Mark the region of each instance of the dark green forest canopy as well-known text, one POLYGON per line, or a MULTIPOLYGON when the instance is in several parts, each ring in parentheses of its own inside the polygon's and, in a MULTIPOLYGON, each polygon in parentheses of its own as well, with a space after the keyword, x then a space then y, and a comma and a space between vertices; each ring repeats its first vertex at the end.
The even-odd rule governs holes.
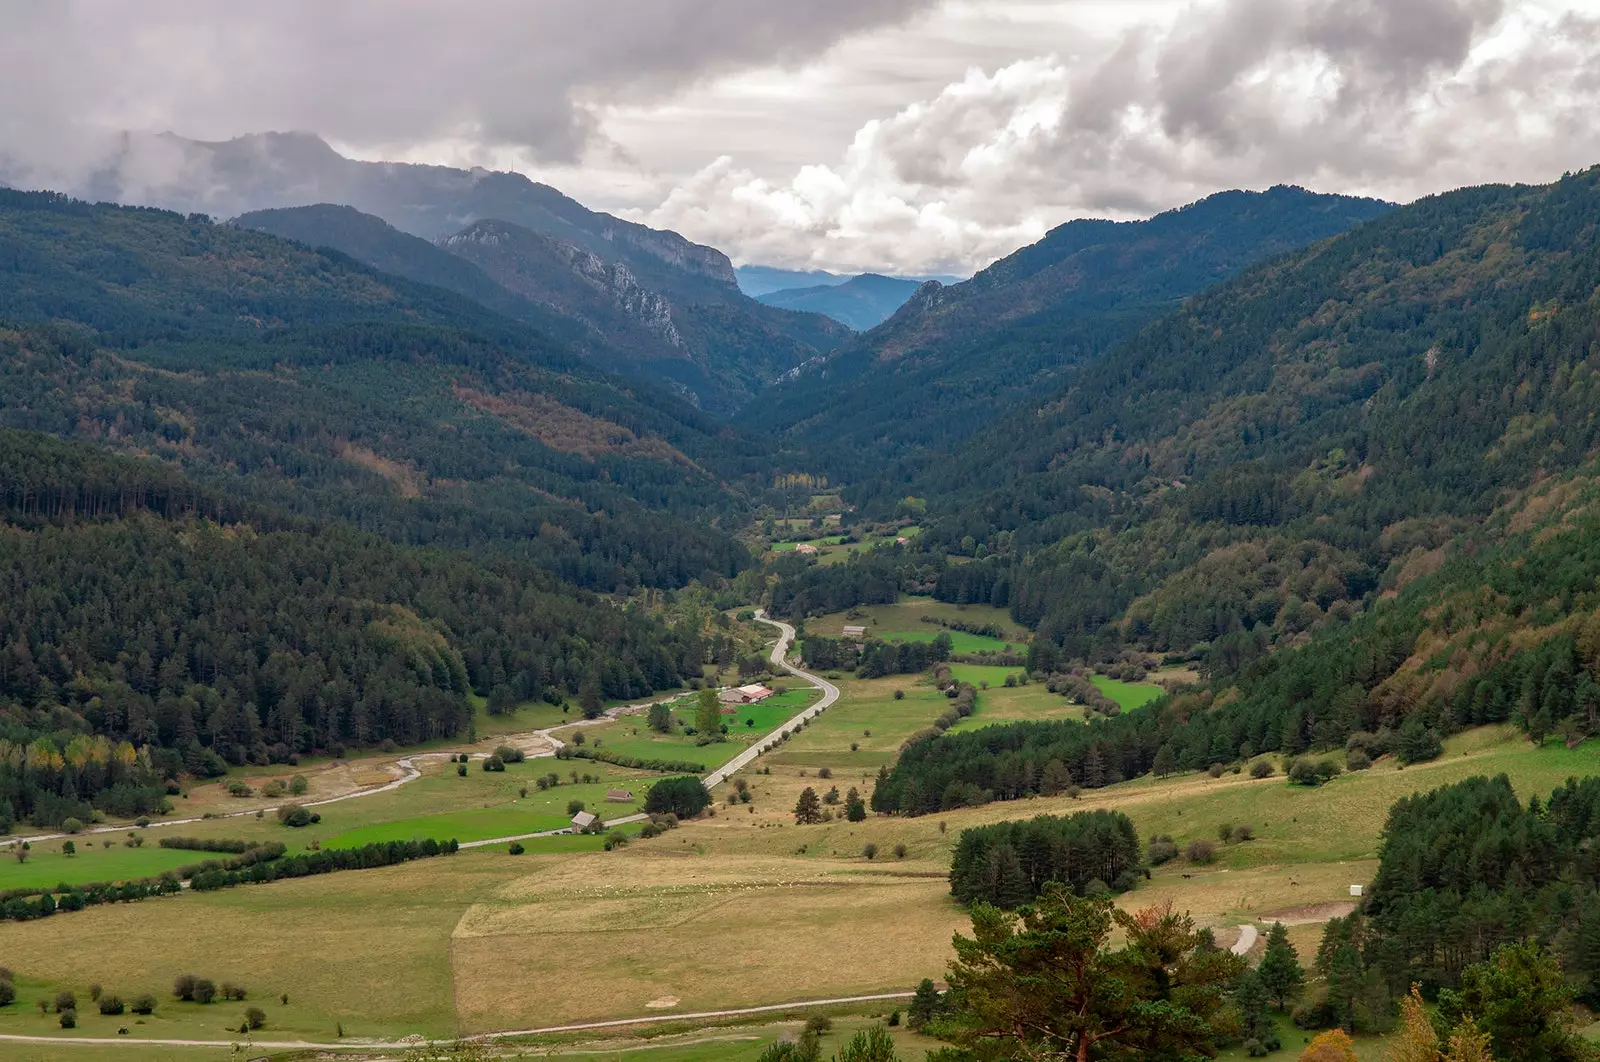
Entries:
POLYGON ((466 735, 472 718, 471 691, 503 703, 540 696, 557 703, 591 685, 605 698, 642 696, 699 674, 706 650, 697 637, 568 586, 541 569, 511 559, 480 563, 458 553, 397 546, 377 536, 240 507, 154 462, 125 458, 32 433, 0 431, 0 600, 0 818, 31 818, 46 825, 99 808, 132 815, 159 807, 162 780, 184 770, 205 775, 245 762, 281 762, 301 752, 390 741, 403 744, 466 735))
POLYGON ((1593 293, 1600 280, 1600 171, 1586 171, 1546 187, 1476 187, 1398 208, 1299 254, 1262 265, 1197 297, 1076 373, 1066 391, 1019 409, 959 450, 879 495, 857 487, 846 493, 869 516, 906 510, 904 495, 922 500, 924 570, 941 568, 944 552, 971 559, 936 592, 943 598, 1003 605, 1068 659, 1116 653, 1123 647, 1182 654, 1240 632, 1259 632, 1269 645, 1292 642, 1359 612, 1419 554, 1441 548, 1543 477, 1571 475, 1596 448, 1596 344, 1600 319, 1593 293))
POLYGON ((162 456, 204 485, 291 512, 340 519, 403 543, 481 549, 532 560, 574 582, 604 590, 680 585, 693 578, 730 575, 749 561, 723 528, 738 525, 749 503, 731 484, 760 469, 759 450, 689 407, 587 367, 563 345, 455 295, 377 273, 342 256, 269 236, 158 211, 87 205, 49 195, 2 192, 0 196, 0 308, 21 326, 0 332, 0 422, 162 456))
POLYGON ((1120 223, 1098 220, 1072 220, 957 286, 925 286, 895 317, 782 383, 743 415, 752 430, 777 430, 785 443, 808 450, 819 470, 858 483, 857 491, 893 499, 907 492, 896 486, 919 467, 940 463, 947 449, 983 429, 1015 405, 1055 389, 1074 367, 1096 357, 1195 294, 1256 263, 1331 237, 1390 208, 1377 200, 1314 194, 1298 188, 1278 187, 1265 192, 1224 192, 1144 221, 1120 223))
MULTIPOLYGON (((1400 581, 1359 616, 1325 626, 1302 646, 1271 648, 1263 637, 1246 632, 1220 639, 1205 658, 1208 685, 1113 719, 999 725, 911 744, 872 796, 876 810, 915 814, 1042 793, 1048 776, 1092 788, 1148 773, 1165 747, 1176 770, 1198 770, 1268 751, 1292 755, 1343 750, 1347 743, 1416 760, 1437 755, 1437 736, 1484 723, 1512 722, 1537 739, 1556 734, 1573 743, 1600 730, 1600 492, 1589 466, 1582 477, 1554 481, 1446 548, 1418 551, 1400 581)), ((1059 652, 1047 641, 1030 646, 1030 669, 1049 673, 1060 664, 1059 652)))
POLYGON ((1487 959, 1499 945, 1532 938, 1554 949, 1584 1001, 1600 1000, 1600 866, 1594 844, 1600 837, 1600 778, 1572 779, 1544 800, 1536 795, 1520 803, 1505 775, 1491 779, 1480 777, 1398 801, 1388 816, 1377 875, 1361 915, 1338 929, 1353 937, 1364 965, 1380 973, 1396 995, 1415 981, 1430 986, 1457 986, 1465 966, 1487 959))

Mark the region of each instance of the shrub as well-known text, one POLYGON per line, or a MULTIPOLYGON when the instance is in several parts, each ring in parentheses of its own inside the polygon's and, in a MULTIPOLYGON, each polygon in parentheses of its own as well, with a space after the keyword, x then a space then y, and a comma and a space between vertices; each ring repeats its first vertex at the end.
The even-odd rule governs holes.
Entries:
POLYGON ((245 1022, 249 1029, 254 1030, 262 1028, 265 1024, 266 1018, 264 1011, 257 1007, 251 1007, 246 1009, 244 1016, 245 1022))
POLYGON ((580 799, 574 799, 569 801, 566 807, 567 816, 575 816, 586 809, 586 805, 584 801, 580 799))
POLYGON ((16 990, 13 983, 8 979, 0 979, 0 1007, 8 1006, 16 999, 16 990))
POLYGON ((147 1015, 153 1013, 157 1002, 154 996, 147 993, 134 998, 130 1006, 133 1013, 141 1015, 147 1015))
POLYGON ((458 777, 465 777, 468 772, 466 764, 458 764, 457 769, 457 773, 458 777))
POLYGON ((630 839, 621 829, 612 829, 603 842, 603 847, 605 851, 611 851, 625 846, 629 843, 630 839))
POLYGON ((903 859, 907 854, 907 846, 903 843, 897 843, 892 850, 896 859, 903 859))
POLYGON ((1226 843, 1232 839, 1233 828, 1231 824, 1225 822, 1220 824, 1217 829, 1217 835, 1220 841, 1226 843))
POLYGON ((1252 765, 1250 771, 1252 778, 1259 779, 1270 777, 1275 773, 1272 764, 1265 760, 1260 760, 1252 765))
POLYGON ((901 689, 896 689, 893 693, 893 699, 897 701, 904 699, 904 691, 901 689))
POLYGON ((1162 835, 1151 839, 1147 847, 1147 857, 1150 864, 1154 866, 1159 866, 1176 858, 1178 851, 1177 847, 1170 836, 1162 835))
POLYGON ((1209 840, 1197 839, 1190 842, 1185 849, 1185 856, 1193 864, 1202 865, 1212 863, 1215 857, 1215 847, 1209 840))
POLYGON ((900 1012, 898 1010, 891 1012, 887 1020, 887 1025, 891 1026, 891 1027, 899 1025, 901 1020, 900 1012))
POLYGON ((274 798, 283 796, 287 792, 287 787, 283 781, 276 779, 271 779, 261 787, 261 794, 266 797, 274 798))
POLYGON ((216 986, 210 979, 199 978, 194 981, 193 992, 193 1000, 198 1003, 209 1004, 216 998, 217 992, 216 986))
POLYGON ((1084 887, 1084 897, 1095 898, 1109 896, 1112 892, 1110 886, 1100 878, 1091 878, 1084 887))
POLYGON ((296 828, 302 827, 320 822, 320 814, 311 811, 297 804, 291 803, 279 807, 277 814, 280 823, 286 826, 296 828))
POLYGON ((173 995, 178 999, 184 1001, 194 1001, 194 989, 198 979, 195 975, 189 974, 178 975, 174 982, 173 995))
POLYGON ((106 1016, 115 1016, 122 1015, 126 1009, 124 1002, 117 995, 102 995, 97 1002, 99 1012, 106 1016))
POLYGON ((54 998, 53 1007, 57 1011, 75 1010, 77 1005, 77 997, 71 990, 62 990, 54 998))
POLYGON ((1223 765, 1219 763, 1215 763, 1210 766, 1207 771, 1210 778, 1219 779, 1225 773, 1225 769, 1223 765))
POLYGON ((223 982, 220 988, 220 995, 225 1000, 241 1001, 245 999, 247 994, 244 987, 228 982, 223 982))
POLYGON ((253 795, 253 789, 243 780, 235 779, 228 784, 227 791, 231 796, 241 798, 248 797, 253 795))
POLYGON ((76 1027, 77 1023, 76 1009, 69 1008, 69 1009, 59 1011, 58 1026, 63 1029, 72 1029, 76 1027))
POLYGON ((831 768, 824 766, 818 770, 818 777, 822 779, 830 779, 832 776, 831 768))
POLYGON ((513 855, 519 855, 524 854, 525 848, 520 841, 511 841, 508 847, 508 854, 513 855))
POLYGON ((1238 824, 1233 827, 1231 834, 1230 840, 1235 843, 1246 842, 1254 839, 1254 830, 1252 825, 1248 824, 1238 824))
POLYGON ((869 841, 862 849, 862 856, 868 860, 874 860, 878 852, 878 845, 869 841))
POLYGON ((61 824, 61 830, 66 833, 71 834, 79 833, 83 828, 83 822, 77 818, 73 817, 67 817, 61 824))
POLYGON ((293 795, 303 795, 308 791, 309 785, 307 779, 301 775, 295 775, 290 779, 289 788, 289 792, 293 795))
POLYGON ((525 761, 525 755, 522 750, 511 746, 502 745, 496 748, 495 755, 499 757, 503 763, 508 764, 521 763, 525 761))
POLYGON ((1346 755, 1346 768, 1352 772, 1365 770, 1371 767, 1372 761, 1369 755, 1360 748, 1349 749, 1346 755))
POLYGON ((487 772, 503 772, 505 769, 505 764, 501 757, 497 754, 488 756, 483 762, 482 769, 487 772))

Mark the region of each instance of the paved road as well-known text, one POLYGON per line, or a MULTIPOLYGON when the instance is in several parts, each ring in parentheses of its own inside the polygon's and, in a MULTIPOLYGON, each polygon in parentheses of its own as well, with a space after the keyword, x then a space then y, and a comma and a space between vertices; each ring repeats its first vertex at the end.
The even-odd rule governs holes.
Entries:
POLYGON ((1239 925, 1240 936, 1230 950, 1234 955, 1243 956, 1247 954, 1257 941, 1258 933, 1256 926, 1249 924, 1239 925))
POLYGON ((723 766, 702 779, 707 788, 715 786, 751 762, 763 751, 774 747, 785 734, 793 732, 836 702, 840 694, 838 688, 823 678, 798 668, 787 661, 787 653, 796 635, 794 628, 787 624, 767 617, 763 610, 756 610, 756 617, 759 621, 778 628, 781 634, 769 657, 773 664, 821 689, 824 695, 814 704, 750 747, 723 766))
MULTIPOLYGON (((595 1031, 655 1023, 759 1015, 815 1007, 909 999, 914 993, 907 991, 774 1004, 745 1008, 683 1013, 666 1012, 644 1017, 477 1034, 463 1039, 473 1041, 489 1041, 570 1032, 595 1031)), ((0 1043, 9 1042, 62 1045, 145 1047, 153 1046, 232 1047, 242 1041, 174 1039, 167 1038, 139 1039, 128 1037, 64 1037, 0 1034, 0 1043)), ((413 1039, 397 1041, 351 1038, 342 1041, 326 1042, 251 1040, 251 1047, 268 1049, 372 1050, 422 1046, 427 1043, 450 1044, 453 1040, 428 1041, 413 1039)))
MULTIPOLYGON (((708 790, 723 782, 756 759, 763 751, 776 747, 784 734, 792 732, 836 702, 840 694, 838 688, 826 680, 789 663, 786 656, 797 634, 791 625, 765 617, 764 610, 757 610, 756 616, 759 621, 778 628, 781 634, 770 655, 772 663, 822 690, 823 696, 815 703, 786 722, 780 727, 747 748, 725 764, 703 777, 702 781, 708 790)), ((569 833, 566 828, 462 843, 460 848, 472 848, 569 833)), ((621 818, 605 820, 607 826, 623 825, 648 819, 646 814, 636 814, 621 818)))

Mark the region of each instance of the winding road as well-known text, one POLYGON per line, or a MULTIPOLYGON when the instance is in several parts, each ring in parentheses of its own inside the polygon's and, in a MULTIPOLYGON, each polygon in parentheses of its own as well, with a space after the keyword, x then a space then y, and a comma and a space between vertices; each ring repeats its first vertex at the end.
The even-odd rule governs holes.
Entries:
MULTIPOLYGON (((763 752, 775 748, 786 734, 794 732, 838 701, 840 690, 829 681, 789 663, 786 657, 797 634, 792 626, 766 616, 764 610, 756 610, 756 620, 777 628, 781 633, 770 654, 770 662, 822 691, 822 698, 701 779, 709 790, 755 760, 763 752)), ((825 999, 690 1013, 670 1013, 634 1018, 478 1034, 467 1039, 496 1040, 535 1035, 610 1029, 662 1022, 737 1017, 781 1012, 800 1008, 906 999, 910 991, 825 999)), ((233 1047, 238 1041, 171 1039, 146 1039, 39 1036, 0 1034, 0 1042, 77 1045, 233 1047)), ((414 1041, 353 1040, 342 1043, 252 1040, 253 1047, 272 1049, 382 1049, 418 1046, 414 1041)), ((414 760, 454 754, 433 753, 403 757, 395 761, 406 774, 385 785, 306 804, 311 807, 388 791, 421 777, 414 760)), ((460 848, 471 848, 569 832, 563 829, 463 843, 460 848)), ((551 756, 564 744, 545 731, 535 731, 550 740, 555 748, 541 756, 551 756)), ((616 825, 645 820, 648 816, 639 814, 607 822, 616 825)), ((119 832, 127 828, 123 825, 82 831, 86 833, 119 832)), ((192 818, 150 824, 166 826, 201 820, 192 818)), ((608 711, 608 717, 642 706, 632 705, 608 711)), ((66 835, 50 834, 27 839, 39 840, 66 835)), ((255 815, 253 810, 226 816, 255 815)))
MULTIPOLYGON (((725 781, 732 775, 747 766, 763 752, 775 748, 786 734, 794 732, 836 702, 840 694, 838 688, 823 678, 790 664, 786 656, 796 636, 796 630, 788 624, 767 617, 763 609, 755 612, 758 621, 779 628, 780 635, 770 654, 770 662, 822 691, 822 698, 787 721, 780 727, 751 745, 725 764, 700 779, 708 790, 725 781)), ((460 848, 473 848, 568 833, 566 828, 461 843, 460 848)), ((646 820, 648 815, 641 813, 606 821, 607 826, 623 825, 646 820)), ((558 748, 562 745, 557 739, 550 738, 558 748)))
MULTIPOLYGON (((764 610, 756 610, 757 621, 779 628, 780 636, 769 655, 773 664, 821 689, 824 695, 815 703, 702 779, 709 790, 749 764, 763 751, 773 748, 782 738, 836 702, 840 691, 828 681, 788 663, 786 655, 797 633, 791 625, 766 617, 764 610)), ((393 762, 402 772, 401 776, 385 784, 316 800, 295 802, 307 807, 317 807, 392 791, 421 777, 417 762, 445 758, 455 754, 440 752, 404 755, 393 762)), ((565 743, 553 736, 552 730, 607 722, 623 714, 650 707, 655 701, 610 708, 600 719, 579 721, 530 732, 550 742, 550 751, 531 754, 528 759, 553 756, 565 743)), ((279 809, 274 806, 215 815, 208 820, 198 816, 149 822, 147 828, 172 827, 219 819, 274 814, 279 809)), ((462 843, 460 848, 472 848, 565 833, 565 828, 462 843)), ((49 841, 74 836, 61 832, 13 837, 9 843, 49 841)), ((130 827, 124 823, 83 829, 78 836, 125 832, 130 827)), ((646 814, 637 814, 608 821, 608 825, 621 825, 645 820, 646 814)), ((484 759, 488 753, 477 753, 473 758, 484 759)))

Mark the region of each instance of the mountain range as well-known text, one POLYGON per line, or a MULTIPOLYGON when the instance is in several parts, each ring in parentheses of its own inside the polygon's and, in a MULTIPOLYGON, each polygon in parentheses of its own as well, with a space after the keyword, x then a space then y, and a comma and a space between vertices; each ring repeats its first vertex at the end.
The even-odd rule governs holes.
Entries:
POLYGON ((919 281, 899 279, 868 273, 847 279, 840 283, 774 291, 756 297, 764 304, 785 309, 821 313, 858 331, 865 331, 883 322, 910 299, 920 286, 919 281))
POLYGON ((521 301, 571 314, 582 303, 581 323, 543 321, 585 349, 595 348, 598 363, 638 372, 709 408, 729 413, 777 376, 840 342, 849 332, 824 316, 771 309, 742 294, 727 256, 684 237, 590 210, 555 189, 512 173, 348 159, 313 134, 267 132, 214 143, 168 135, 126 135, 119 154, 71 192, 90 198, 228 217, 247 215, 256 227, 278 229, 314 246, 329 246, 402 275, 450 276, 496 311, 526 317, 504 294, 487 290, 479 277, 443 269, 416 244, 376 233, 370 223, 326 210, 296 219, 268 211, 335 204, 380 219, 397 231, 485 260, 521 301), (496 243, 455 239, 472 226, 492 222, 502 227, 496 243))
POLYGON ((925 284, 887 321, 822 358, 814 359, 768 394, 746 423, 776 433, 786 442, 811 453, 834 476, 858 480, 883 473, 908 456, 917 459, 977 432, 1026 395, 1048 389, 1055 381, 1178 306, 1183 300, 1255 263, 1336 235, 1389 209, 1383 202, 1278 187, 1265 192, 1226 192, 1142 222, 1071 221, 958 285, 925 284))
MULTIPOLYGON (((520 564, 547 574, 555 597, 734 584, 784 614, 834 610, 916 588, 950 601, 1000 604, 1035 633, 1028 652, 1036 671, 1148 652, 1191 661, 1249 714, 1206 726, 1261 747, 1263 728, 1312 744, 1408 715, 1491 711, 1451 699, 1495 668, 1517 671, 1537 629, 1576 639, 1600 565, 1571 534, 1596 520, 1593 350, 1600 345, 1600 170, 1541 187, 1474 187, 1403 206, 1288 188, 1219 194, 1143 222, 1072 221, 961 284, 923 283, 889 319, 855 336, 825 317, 761 305, 692 253, 677 264, 636 242, 611 258, 513 219, 463 216, 425 238, 347 203, 247 211, 234 222, 22 192, 0 195, 0 426, 171 469, 206 506, 265 528, 348 527, 395 550, 440 550, 474 565, 520 564), (922 535, 827 566, 792 553, 756 570, 745 544, 788 485, 826 478, 844 494, 844 523, 917 521, 922 535), (1494 585, 1464 627, 1448 609, 1494 585), (1443 644, 1479 660, 1465 676, 1443 644)), ((606 690, 643 689, 656 681, 605 671, 606 690)), ((888 278, 859 278, 806 293, 837 296, 888 278)), ((582 676, 526 679, 575 689, 582 676)), ((7 452, 38 452, 28 435, 7 452)))

